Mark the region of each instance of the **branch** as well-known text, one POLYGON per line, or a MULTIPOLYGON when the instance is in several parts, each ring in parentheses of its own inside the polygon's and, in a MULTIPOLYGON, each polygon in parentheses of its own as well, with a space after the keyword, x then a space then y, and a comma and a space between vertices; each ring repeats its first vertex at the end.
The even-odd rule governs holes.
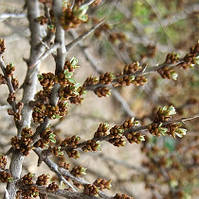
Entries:
MULTIPOLYGON (((53 6, 53 10, 55 14, 55 23, 56 27, 55 40, 55 44, 42 55, 40 57, 37 61, 39 63, 49 55, 50 55, 51 52, 57 49, 57 56, 55 57, 56 67, 55 73, 57 74, 63 71, 65 60, 66 55, 65 42, 65 33, 61 26, 59 22, 59 17, 61 16, 62 10, 62 1, 58 0, 55 0, 53 6)), ((44 122, 40 124, 37 128, 35 133, 33 137, 33 141, 37 141, 36 140, 38 136, 42 131, 46 129, 49 123, 49 118, 47 117, 45 117, 44 122)), ((50 101, 51 105, 56 105, 58 100, 58 91, 60 86, 59 84, 55 84, 55 86, 53 87, 50 101)))
POLYGON ((66 50, 68 51, 74 47, 80 42, 86 38, 99 27, 104 23, 104 20, 101 20, 100 22, 92 27, 91 28, 90 30, 83 34, 79 36, 71 42, 70 43, 66 45, 66 50))
POLYGON ((34 148, 34 152, 39 156, 39 161, 42 161, 43 160, 49 167, 59 178, 62 181, 67 185, 74 191, 76 191, 76 188, 71 185, 63 176, 60 172, 58 166, 58 165, 46 157, 44 155, 41 150, 42 149, 37 149, 39 148, 35 149, 34 148))
POLYGON ((6 110, 10 108, 10 105, 3 105, 1 106, 0 107, 0 112, 2 110, 6 110))
MULTIPOLYGON (((128 104, 125 100, 120 94, 117 90, 113 89, 112 91, 112 95, 116 100, 117 101, 118 101, 126 114, 131 117, 135 116, 133 112, 131 110, 128 104)), ((91 66, 98 74, 102 74, 103 72, 103 70, 99 68, 97 64, 96 65, 97 61, 93 61, 96 60, 91 55, 86 48, 85 49, 83 45, 80 41, 80 43, 78 43, 78 45, 83 53, 88 62, 89 62, 91 66)), ((74 38, 76 35, 75 31, 70 31, 71 36, 74 38)))
MULTIPOLYGON (((46 165, 54 172, 59 176, 64 176, 68 177, 72 180, 83 185, 87 184, 91 184, 83 179, 73 176, 70 172, 63 168, 61 168, 55 163, 46 156, 47 157, 42 158, 43 162, 45 162, 46 165)), ((41 149, 37 148, 33 150, 35 151, 34 152, 40 157, 42 157, 43 156, 42 151, 41 149)), ((101 191, 99 191, 99 195, 104 198, 106 199, 110 199, 110 197, 109 197, 101 191)))
POLYGON ((18 19, 26 17, 26 14, 24 13, 2 13, 4 14, 0 14, 0 22, 2 22, 7 19, 11 18, 14 19, 18 19))
MULTIPOLYGON (((28 14, 29 26, 31 33, 31 42, 30 40, 31 49, 29 62, 29 66, 33 64, 44 50, 45 49, 43 45, 39 45, 41 40, 41 35, 40 24, 38 24, 35 20, 40 14, 39 6, 39 2, 36 0, 27 1, 28 14)), ((24 91, 22 101, 24 103, 24 107, 22 111, 22 115, 21 128, 20 130, 26 126, 30 126, 31 122, 32 110, 30 106, 29 108, 29 102, 33 99, 36 92, 36 86, 38 70, 38 66, 36 66, 32 68, 28 67, 27 73, 26 75, 24 87, 24 91)), ((10 166, 10 171, 14 179, 16 179, 20 178, 24 156, 23 158, 22 154, 21 154, 14 151, 12 155, 10 166)), ((16 190, 15 183, 11 182, 12 183, 8 183, 7 189, 10 196, 10 199, 14 199, 16 194, 16 190)), ((20 131, 19 134, 20 136, 20 131)))
MULTIPOLYGON (((127 136, 130 133, 143 131, 148 130, 149 125, 153 124, 152 123, 147 125, 135 127, 134 126, 126 130, 122 133, 123 136, 127 136)), ((179 120, 173 120, 165 122, 162 123, 162 126, 168 125, 169 124, 178 123, 182 122, 181 123, 187 122, 192 120, 197 119, 199 118, 199 114, 197 114, 195 115, 190 117, 178 119, 179 120)), ((111 139, 112 137, 112 135, 110 134, 108 135, 99 137, 95 138, 96 137, 92 138, 92 141, 107 141, 111 139)), ((85 142, 82 142, 76 145, 75 150, 79 149, 85 146, 86 146, 88 141, 83 141, 85 142)), ((66 146, 68 147, 64 147, 64 150, 67 151, 73 149, 71 146, 66 146)), ((143 135, 147 134, 143 132, 142 132, 143 135)))
POLYGON ((113 83, 116 83, 119 78, 122 78, 127 76, 132 75, 135 77, 143 75, 148 75, 148 74, 157 72, 158 70, 162 68, 167 67, 173 68, 179 66, 177 65, 182 64, 185 62, 181 60, 176 63, 174 64, 163 63, 156 66, 153 66, 149 68, 147 66, 147 69, 145 70, 138 71, 134 73, 127 75, 121 75, 117 77, 110 83, 105 85, 106 84, 101 84, 99 83, 94 85, 88 86, 87 85, 86 90, 95 90, 97 88, 102 87, 106 87, 111 89, 114 88, 113 83))
POLYGON ((167 53, 169 48, 169 50, 175 50, 175 52, 183 54, 181 53, 183 53, 185 52, 181 50, 177 50, 175 49, 171 46, 166 46, 159 43, 150 38, 145 35, 145 36, 138 37, 136 36, 131 32, 126 31, 128 32, 125 33, 129 39, 134 44, 141 44, 145 46, 150 45, 151 45, 151 44, 156 46, 157 50, 163 52, 163 53, 165 52, 167 53))
POLYGON ((58 47, 59 49, 60 44, 59 43, 55 43, 55 44, 42 54, 34 64, 32 67, 34 67, 34 66, 39 64, 44 60, 55 51, 57 50, 58 47))
POLYGON ((20 186, 17 186, 23 190, 29 190, 31 186, 32 186, 36 187, 39 191, 40 193, 45 194, 48 196, 55 196, 53 197, 59 196, 69 199, 83 199, 81 198, 88 199, 98 199, 102 197, 89 196, 85 194, 76 192, 72 192, 62 189, 58 189, 57 191, 51 192, 46 189, 47 188, 43 186, 39 186, 34 184, 29 186, 28 185, 22 186, 18 185, 20 186))
MULTIPOLYGON (((53 171, 63 180, 64 180, 64 178, 63 176, 69 177, 70 179, 83 185, 85 184, 89 184, 88 182, 80 178, 74 176, 67 170, 63 168, 59 168, 59 166, 51 160, 50 160, 48 156, 44 156, 41 149, 37 148, 33 150, 40 158, 41 160, 45 162, 48 167, 53 171)), ((184 118, 167 122, 162 123, 163 126, 171 123, 184 122, 189 121, 194 119, 199 118, 199 114, 193 116, 188 118, 184 118)), ((148 125, 144 125, 146 126, 133 127, 128 129, 129 130, 124 131, 123 135, 127 135, 129 133, 141 131, 148 129, 148 125)), ((94 138, 91 140, 100 141, 110 140, 110 135, 106 135, 108 136, 103 136, 99 138, 94 138)), ((76 149, 80 148, 86 145, 87 141, 80 143, 74 148, 76 149)), ((110 198, 102 192, 99 192, 99 195, 104 198, 110 198)), ((70 149, 72 148, 70 147, 65 147, 65 150, 70 149)))
POLYGON ((81 9, 83 7, 89 6, 95 1, 97 0, 86 0, 79 8, 81 9))
POLYGON ((198 12, 199 10, 199 4, 197 3, 195 4, 193 4, 185 8, 182 9, 184 10, 180 12, 168 17, 169 18, 164 19, 160 21, 160 24, 159 23, 155 23, 150 25, 147 25, 146 28, 149 28, 153 30, 158 30, 158 28, 160 25, 161 24, 162 27, 166 27, 170 25, 186 18, 190 15, 195 12, 198 12))
MULTIPOLYGON (((15 93, 15 91, 12 84, 10 77, 7 76, 6 71, 6 66, 2 57, 2 55, 0 55, 0 65, 1 69, 3 72, 4 76, 6 80, 10 95, 11 93, 15 93)), ((14 100, 11 105, 14 112, 18 111, 17 110, 16 107, 16 103, 14 100)), ((18 124, 17 125, 18 127, 18 124)))

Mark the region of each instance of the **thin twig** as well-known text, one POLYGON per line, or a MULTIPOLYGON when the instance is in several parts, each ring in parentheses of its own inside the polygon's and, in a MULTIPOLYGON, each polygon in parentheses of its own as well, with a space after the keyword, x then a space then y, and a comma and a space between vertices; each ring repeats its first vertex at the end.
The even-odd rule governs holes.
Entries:
MULTIPOLYGON (((70 179, 83 185, 87 184, 91 184, 85 180, 84 179, 73 176, 69 171, 63 168, 60 168, 56 163, 51 160, 50 159, 50 158, 46 156, 46 157, 42 159, 45 163, 51 170, 55 172, 59 175, 69 177, 70 179)), ((34 152, 40 157, 42 157, 42 150, 38 148, 37 148, 33 150, 35 151, 34 152)), ((111 197, 109 197, 104 193, 100 191, 99 193, 101 197, 106 198, 104 199, 108 199, 111 197)))
MULTIPOLYGON (((199 114, 197 114, 195 115, 190 117, 178 119, 176 120, 166 121, 168 122, 163 122, 162 125, 163 126, 174 123, 186 122, 199 118, 199 114)), ((128 129, 123 132, 123 136, 126 136, 130 133, 134 132, 138 132, 148 130, 148 128, 150 124, 147 125, 135 127, 134 126, 128 129)), ((109 141, 107 140, 111 139, 111 135, 109 133, 109 135, 98 137, 100 138, 93 138, 92 140, 97 142, 98 141, 109 141)), ((86 146, 87 142, 88 141, 86 141, 79 143, 75 148, 75 150, 82 148, 82 147, 86 146)), ((72 147, 68 146, 67 147, 63 148, 67 151, 72 149, 72 147)), ((142 134, 144 134, 145 136, 146 132, 142 132, 142 134)))
POLYGON ((79 7, 80 9, 87 6, 89 6, 96 0, 87 0, 79 7))
POLYGON ((192 13, 197 12, 199 11, 199 3, 195 3, 197 4, 193 4, 187 7, 183 8, 183 10, 178 13, 173 14, 175 15, 170 16, 167 18, 160 20, 160 24, 159 23, 155 23, 147 25, 146 28, 151 28, 149 29, 154 30, 156 31, 160 25, 161 24, 162 27, 166 27, 177 22, 186 18, 190 16, 192 13))
POLYGON ((0 106, 0 112, 2 110, 6 110, 10 108, 12 106, 8 105, 2 105, 4 106, 0 106))
POLYGON ((70 43, 66 45, 66 50, 68 51, 74 47, 80 42, 86 38, 99 27, 104 23, 104 22, 103 18, 100 22, 92 27, 91 28, 90 30, 85 33, 83 33, 83 34, 79 36, 71 42, 70 43))
POLYGON ((104 84, 99 83, 94 85, 88 86, 87 85, 86 90, 94 90, 100 87, 106 87, 111 89, 114 88, 113 83, 117 82, 117 79, 122 78, 126 76, 133 75, 135 77, 143 75, 148 75, 148 74, 157 72, 158 70, 167 66, 168 67, 172 68, 176 67, 180 64, 184 63, 185 62, 181 60, 176 63, 174 65, 173 63, 171 64, 163 63, 156 66, 148 67, 147 70, 143 71, 141 70, 131 74, 127 75, 121 75, 117 77, 109 84, 104 85, 104 84))
POLYGON ((26 17, 26 14, 24 13, 2 13, 4 14, 0 14, 0 22, 1 22, 5 20, 10 18, 14 19, 18 19, 26 17))

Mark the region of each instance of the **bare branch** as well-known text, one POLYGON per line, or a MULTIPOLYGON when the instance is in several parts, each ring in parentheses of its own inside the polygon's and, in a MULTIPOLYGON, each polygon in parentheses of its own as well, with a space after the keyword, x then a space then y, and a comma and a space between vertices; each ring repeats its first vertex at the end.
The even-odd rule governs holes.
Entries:
MULTIPOLYGON (((29 65, 33 65, 36 61, 38 57, 44 50, 44 46, 42 45, 38 46, 40 43, 41 39, 41 35, 40 24, 38 24, 35 20, 40 14, 39 6, 39 2, 36 0, 30 0, 32 1, 27 1, 28 13, 29 26, 31 33, 31 42, 30 40, 31 49, 29 63, 29 65)), ((21 129, 27 126, 29 127, 31 122, 32 110, 30 106, 29 108, 29 102, 33 99, 36 92, 36 87, 38 70, 38 66, 36 66, 32 68, 28 67, 24 86, 24 90, 22 102, 24 103, 24 107, 22 111, 22 124, 21 129)), ((22 154, 21 154, 14 151, 12 155, 10 166, 10 172, 14 179, 16 179, 20 178, 24 156, 23 158, 22 154)), ((16 194, 16 189, 15 184, 16 183, 12 182, 8 184, 7 188, 10 196, 10 199, 14 199, 16 194)))
POLYGON ((10 105, 2 105, 4 106, 0 106, 0 112, 2 110, 6 110, 10 108, 10 105))
POLYGON ((5 20, 10 18, 14 19, 18 19, 26 17, 26 14, 24 13, 2 13, 4 14, 0 14, 0 22, 1 22, 5 20))
MULTIPOLYGON (((65 176, 70 178, 70 179, 83 185, 85 184, 89 184, 89 182, 88 182, 83 179, 73 176, 70 172, 63 168, 61 168, 55 163, 46 156, 47 157, 42 158, 43 162, 45 162, 46 165, 54 172, 59 176, 65 176)), ((35 151, 34 152, 40 157, 44 156, 42 154, 42 150, 38 148, 37 148, 33 150, 35 151)), ((107 199, 111 198, 109 197, 101 191, 100 190, 99 195, 102 197, 106 199, 107 199)))
POLYGON ((34 66, 32 66, 33 68, 36 64, 37 65, 40 63, 55 51, 57 50, 57 48, 61 45, 58 43, 56 43, 46 51, 43 53, 44 54, 40 56, 36 62, 35 64, 34 62, 34 66))
POLYGON ((83 34, 79 36, 71 42, 70 43, 66 45, 66 50, 68 51, 74 47, 80 42, 86 38, 99 27, 104 23, 104 20, 101 20, 98 24, 94 25, 90 30, 83 34))
POLYGON ((80 8, 88 6, 92 4, 95 0, 86 0, 80 7, 80 8))

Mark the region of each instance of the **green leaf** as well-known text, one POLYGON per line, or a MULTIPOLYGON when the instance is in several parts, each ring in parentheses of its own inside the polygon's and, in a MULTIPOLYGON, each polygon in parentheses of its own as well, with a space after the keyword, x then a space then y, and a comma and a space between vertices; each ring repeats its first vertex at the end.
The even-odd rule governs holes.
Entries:
POLYGON ((88 15, 82 15, 78 17, 78 18, 84 22, 88 21, 88 15))
POLYGON ((97 151, 101 151, 101 145, 100 141, 98 141, 96 142, 97 146, 97 151))
POLYGON ((178 186, 178 181, 176 180, 171 180, 170 183, 171 187, 176 188, 174 187, 178 186))
POLYGON ((51 142, 56 143, 56 138, 55 140, 56 135, 54 133, 50 133, 50 134, 49 138, 51 142))
POLYGON ((139 141, 142 141, 140 142, 145 141, 145 137, 142 135, 140 136, 139 137, 139 141))
POLYGON ((53 115, 53 117, 51 118, 56 119, 60 119, 62 117, 59 115, 53 115))
POLYGON ((183 136, 186 135, 187 131, 187 129, 183 128, 178 128, 178 130, 183 136))
POLYGON ((13 177, 9 177, 8 180, 8 182, 11 182, 9 183, 13 182, 13 177))
POLYGON ((172 72, 170 73, 173 80, 177 80, 178 76, 179 75, 175 72, 172 72))
POLYGON ((89 7, 88 5, 83 5, 85 6, 81 6, 81 7, 77 9, 77 11, 79 14, 80 15, 85 15, 89 7))
POLYGON ((71 78, 68 78, 68 81, 71 83, 76 84, 76 83, 75 79, 71 78))
POLYGON ((73 76, 73 72, 69 72, 68 70, 64 70, 65 78, 71 78, 73 76))
POLYGON ((73 94, 78 95, 80 94, 76 91, 73 91, 73 94))
POLYGON ((169 112, 168 113, 169 115, 173 115, 176 114, 175 107, 173 106, 169 106, 168 109, 169 112))
POLYGON ((135 80, 135 75, 131 75, 130 78, 131 81, 135 80))
POLYGON ((159 127, 158 129, 160 133, 164 136, 165 136, 168 131, 168 129, 167 128, 159 127))
POLYGON ((40 81, 43 77, 41 74, 38 74, 37 76, 40 81))
POLYGON ((70 61, 71 65, 75 67, 78 63, 78 59, 77 58, 73 56, 70 61))
POLYGON ((75 83, 75 88, 77 89, 82 85, 80 83, 75 83))
POLYGON ((123 134, 124 133, 124 129, 118 129, 118 134, 123 134))
POLYGON ((140 122, 138 121, 134 121, 134 125, 136 126, 140 126, 140 122))
POLYGON ((196 64, 198 64, 199 66, 199 56, 198 56, 194 58, 196 59, 195 60, 196 64))
POLYGON ((48 28, 48 29, 52 30, 56 27, 52 24, 47 26, 48 28))
POLYGON ((87 168, 81 167, 81 173, 82 175, 86 175, 87 168))
POLYGON ((88 19, 88 15, 87 17, 86 13, 89 7, 87 6, 89 5, 83 5, 85 6, 81 6, 80 8, 75 7, 73 12, 75 16, 79 18, 79 19, 83 21, 87 21, 88 19))
POLYGON ((54 143, 56 143, 56 139, 54 138, 50 138, 50 141, 54 143))

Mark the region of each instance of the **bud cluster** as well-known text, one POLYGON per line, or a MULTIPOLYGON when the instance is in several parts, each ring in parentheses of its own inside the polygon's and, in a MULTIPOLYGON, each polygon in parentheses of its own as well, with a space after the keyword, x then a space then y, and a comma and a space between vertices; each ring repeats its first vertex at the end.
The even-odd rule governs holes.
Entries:
POLYGON ((4 39, 0 39, 0 55, 3 54, 6 48, 5 49, 5 44, 4 39))
POLYGON ((12 137, 11 140, 11 144, 14 150, 16 150, 26 156, 30 153, 29 152, 32 148, 32 141, 33 143, 32 136, 33 134, 31 129, 29 128, 24 128, 23 130, 22 128, 21 136, 20 138, 16 136, 12 137))
POLYGON ((184 58, 182 58, 182 63, 178 64, 180 65, 177 65, 185 69, 190 68, 192 68, 194 65, 199 63, 199 40, 192 48, 191 46, 189 53, 184 56, 184 58))
MULTIPOLYGON (((15 121, 19 121, 21 120, 21 116, 23 105, 23 103, 22 102, 18 102, 16 105, 16 109, 17 109, 14 113, 14 110, 13 109, 9 109, 7 110, 9 115, 13 115, 15 120, 15 121)), ((15 93, 10 93, 8 98, 7 100, 9 104, 13 104, 11 103, 16 100, 16 98, 15 93)))
POLYGON ((7 162, 7 160, 6 156, 2 155, 0 155, 0 169, 3 169, 4 170, 6 166, 7 162))
POLYGON ((69 7, 65 8, 63 11, 62 15, 60 19, 60 22, 64 30, 68 30, 72 28, 75 28, 82 23, 87 21, 88 20, 88 16, 85 14, 88 8, 83 8, 85 9, 80 8, 77 6, 76 6, 72 9, 69 7))
POLYGON ((85 144, 82 148, 82 150, 85 152, 89 152, 94 151, 95 152, 100 150, 100 142, 98 141, 92 140, 88 140, 88 142, 87 140, 85 144))
POLYGON ((47 184, 49 177, 47 175, 43 174, 39 176, 38 177, 36 183, 37 185, 42 186, 47 185, 47 184))
POLYGON ((183 58, 180 59, 178 55, 175 53, 169 53, 166 57, 166 59, 164 63, 163 63, 165 66, 158 69, 158 73, 160 74, 162 78, 173 79, 173 80, 177 80, 178 74, 172 69, 174 66, 173 67, 171 66, 170 67, 166 65, 171 65, 177 64, 178 67, 182 67, 184 69, 192 68, 195 64, 199 63, 199 40, 194 46, 190 48, 190 52, 186 54, 183 58))
POLYGON ((43 148, 46 146, 48 146, 49 143, 54 143, 56 142, 55 135, 51 129, 50 128, 46 128, 45 130, 41 132, 40 136, 41 140, 40 138, 37 142, 34 143, 34 147, 38 147, 43 148))
POLYGON ((124 66, 123 72, 120 73, 116 75, 115 87, 118 86, 129 86, 130 84, 134 84, 136 86, 141 86, 145 84, 147 80, 144 76, 140 75, 139 76, 135 76, 136 72, 140 72, 142 70, 142 66, 138 63, 140 62, 135 62, 124 66))
POLYGON ((67 170, 69 170, 70 166, 70 164, 65 162, 61 160, 60 159, 59 164, 58 162, 59 167, 63 168, 67 170))
MULTIPOLYGON (((4 75, 0 74, 0 84, 7 84, 9 88, 10 92, 8 95, 7 101, 12 107, 12 109, 9 109, 8 112, 9 115, 13 115, 16 122, 17 121, 21 120, 21 114, 22 104, 21 102, 17 104, 16 103, 16 95, 15 91, 18 89, 19 85, 18 79, 14 78, 14 74, 15 68, 12 63, 7 65, 6 66, 6 67, 3 66, 4 69, 3 70, 4 75)), ((1 40, 0 38, 0 55, 5 51, 4 40, 1 40)))
POLYGON ((75 158, 75 159, 79 158, 79 152, 76 150, 74 149, 78 147, 77 146, 80 140, 80 137, 76 136, 73 136, 71 137, 66 138, 61 142, 60 146, 63 148, 67 148, 66 151, 67 155, 71 158, 75 158))
POLYGON ((98 138, 103 137, 108 135, 108 133, 109 125, 106 123, 101 123, 98 128, 94 135, 94 138, 98 138))
POLYGON ((93 184, 85 184, 84 187, 84 193, 91 196, 98 196, 99 190, 110 189, 111 187, 111 180, 107 180, 99 178, 95 180, 93 184))
POLYGON ((113 32, 115 33, 110 33, 109 38, 109 39, 111 43, 115 43, 117 41, 123 42, 126 41, 126 37, 124 33, 120 32, 113 32))
POLYGON ((39 91, 36 95, 35 97, 35 101, 31 102, 31 103, 33 107, 33 111, 32 115, 33 117, 33 121, 36 123, 40 123, 44 121, 45 117, 47 117, 51 119, 58 119, 66 115, 68 111, 67 104, 67 100, 68 100, 72 103, 76 104, 80 104, 83 98, 81 97, 82 93, 81 92, 82 90, 80 86, 73 78, 73 70, 78 67, 77 65, 78 61, 74 56, 70 61, 66 61, 64 71, 56 75, 52 73, 42 73, 44 74, 38 76, 40 83, 43 87, 43 90, 39 91), (53 91, 53 88, 55 84, 59 84, 60 86, 58 93, 59 97, 59 99, 57 105, 51 105, 50 100, 51 102, 51 95, 53 91))
POLYGON ((83 90, 94 90, 95 93, 98 97, 107 96, 111 94, 110 92, 110 88, 107 86, 112 84, 113 87, 126 86, 130 86, 128 85, 133 84, 136 86, 143 86, 147 81, 146 77, 140 74, 141 75, 135 74, 137 73, 141 73, 142 67, 143 66, 140 66, 138 62, 133 62, 135 63, 129 64, 124 66, 124 68, 122 72, 115 75, 107 72, 103 74, 101 74, 99 78, 93 77, 88 77, 85 81, 83 85, 83 90))
POLYGON ((81 166, 77 166, 73 167, 73 168, 70 173, 76 177, 81 177, 81 176, 86 174, 86 168, 85 168, 81 166))
POLYGON ((110 139, 108 141, 113 144, 113 145, 118 147, 123 146, 124 146, 126 142, 125 141, 123 137, 123 132, 125 131, 118 126, 116 125, 110 129, 110 139))
POLYGON ((90 184, 85 184, 84 187, 84 192, 86 195, 93 196, 98 196, 99 189, 94 185, 90 184))
POLYGON ((172 118, 172 116, 176 114, 175 109, 173 106, 165 106, 161 108, 160 107, 153 122, 148 127, 149 132, 154 135, 156 136, 165 135, 169 135, 175 138, 177 136, 181 138, 185 135, 186 135, 187 130, 185 128, 181 128, 180 129, 181 125, 179 122, 175 123, 171 123, 167 122, 172 118), (165 123, 166 122, 168 123, 165 123))
POLYGON ((93 184, 94 185, 100 189, 98 190, 102 190, 107 189, 109 190, 111 187, 111 180, 107 180, 99 178, 95 180, 93 184))
MULTIPOLYGON (((111 29, 112 28, 108 25, 110 24, 104 23, 101 25, 100 26, 100 27, 96 29, 94 33, 95 37, 99 38, 103 32, 105 32, 111 29)), ((97 19, 93 19, 93 21, 95 24, 99 22, 97 19)))
POLYGON ((4 183, 8 182, 12 180, 11 174, 6 171, 1 171, 0 174, 0 180, 3 184, 4 183))
POLYGON ((134 121, 134 118, 129 119, 125 120, 121 126, 115 126, 110 129, 110 135, 111 139, 108 141, 110 142, 114 145, 120 147, 118 146, 123 146, 125 145, 125 141, 123 137, 127 137, 126 138, 130 144, 134 143, 138 143, 137 144, 143 141, 145 141, 145 139, 143 135, 140 134, 142 133, 131 131, 130 129, 139 125, 139 123, 138 121, 134 121))
POLYGON ((47 188, 46 187, 47 191, 52 192, 56 192, 59 188, 59 187, 55 182, 51 182, 53 183, 49 184, 47 188))
POLYGON ((37 22, 41 25, 47 24, 48 22, 48 18, 45 16, 41 16, 39 17, 38 17, 34 20, 37 22))
POLYGON ((21 198, 25 199, 36 198, 39 196, 39 191, 36 186, 32 185, 31 186, 20 188, 17 192, 17 194, 16 199, 20 199, 21 198))

